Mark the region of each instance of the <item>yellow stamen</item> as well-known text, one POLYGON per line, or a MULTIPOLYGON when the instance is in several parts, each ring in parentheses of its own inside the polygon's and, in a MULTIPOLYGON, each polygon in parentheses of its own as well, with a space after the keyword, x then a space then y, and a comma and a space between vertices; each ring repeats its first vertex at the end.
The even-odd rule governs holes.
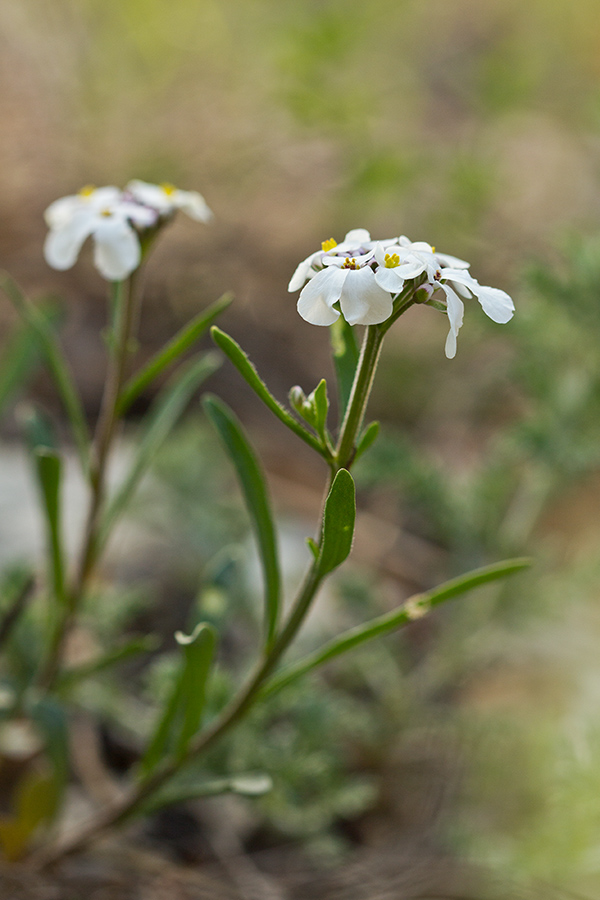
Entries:
POLYGON ((110 217, 114 214, 113 213, 110 209, 107 208, 100 211, 100 215, 104 217, 110 217))
POLYGON ((322 242, 322 250, 325 252, 331 250, 337 246, 337 242, 332 238, 322 242))
POLYGON ((432 251, 434 254, 436 250, 435 246, 432 246, 432 251))
POLYGON ((164 192, 167 196, 171 196, 178 190, 173 184, 169 183, 161 183, 159 186, 164 192))
POLYGON ((397 254, 389 255, 391 254, 385 254, 385 268, 392 268, 397 267, 400 263, 399 255, 397 254))
POLYGON ((341 268, 357 270, 360 267, 356 263, 356 259, 347 257, 341 268))
POLYGON ((82 197, 87 198, 94 194, 96 190, 95 186, 90 184, 83 187, 78 191, 78 195, 82 197))

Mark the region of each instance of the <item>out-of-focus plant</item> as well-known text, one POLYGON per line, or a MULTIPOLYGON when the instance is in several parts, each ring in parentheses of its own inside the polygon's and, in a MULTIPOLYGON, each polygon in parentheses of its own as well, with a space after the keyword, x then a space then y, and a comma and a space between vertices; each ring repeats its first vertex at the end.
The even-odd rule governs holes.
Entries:
MULTIPOLYGON (((355 488, 349 469, 377 439, 378 423, 363 424, 384 337, 394 322, 415 304, 436 308, 449 318, 446 355, 453 358, 466 300, 475 298, 495 322, 508 322, 514 309, 510 296, 498 289, 481 286, 468 272, 468 263, 402 237, 376 243, 364 229, 356 229, 339 244, 332 238, 296 268, 289 290, 302 289, 297 307, 302 317, 313 324, 331 326, 340 418, 335 434, 328 428, 329 398, 325 379, 308 396, 297 386, 290 391, 291 412, 274 398, 237 342, 213 326, 213 340, 274 415, 326 463, 328 474, 320 523, 315 538, 308 538, 309 566, 295 598, 285 607, 283 603, 276 527, 260 462, 236 415, 220 399, 209 395, 203 404, 235 468, 258 547, 264 585, 263 624, 254 664, 239 684, 222 682, 214 669, 218 636, 214 625, 202 617, 191 623, 190 634, 176 633, 179 655, 157 716, 128 785, 77 834, 39 850, 38 862, 50 863, 81 848, 102 831, 176 801, 228 792, 255 795, 270 789, 270 775, 227 772, 207 780, 195 765, 258 706, 309 672, 372 639, 402 628, 447 600, 524 568, 528 563, 520 558, 485 566, 411 598, 400 607, 342 633, 297 660, 281 665, 327 577, 349 557, 354 534, 355 488), (366 326, 360 353, 351 326, 366 326)), ((45 247, 46 260, 59 270, 72 267, 86 238, 93 238, 95 266, 111 285, 107 340, 108 364, 103 401, 95 433, 91 438, 77 391, 50 326, 7 275, 3 280, 4 290, 35 335, 65 407, 89 491, 89 503, 81 547, 70 572, 62 535, 62 460, 57 441, 45 417, 33 412, 26 423, 47 534, 47 578, 34 598, 27 577, 12 587, 2 630, 15 666, 5 668, 4 753, 20 747, 22 768, 13 791, 13 813, 2 824, 0 839, 9 858, 24 855, 39 827, 55 818, 68 776, 69 699, 76 685, 149 648, 147 638, 134 638, 74 667, 64 654, 68 640, 92 595, 93 577, 109 537, 156 452, 201 382, 216 368, 213 354, 203 354, 179 368, 148 414, 128 473, 114 492, 108 491, 107 470, 119 424, 135 398, 186 351, 230 301, 225 297, 194 319, 140 370, 129 376, 129 359, 134 346, 139 268, 161 229, 179 209, 204 222, 211 215, 200 194, 134 181, 125 188, 89 188, 51 204, 46 214, 49 232, 45 247), (29 602, 31 616, 20 615, 29 602)))

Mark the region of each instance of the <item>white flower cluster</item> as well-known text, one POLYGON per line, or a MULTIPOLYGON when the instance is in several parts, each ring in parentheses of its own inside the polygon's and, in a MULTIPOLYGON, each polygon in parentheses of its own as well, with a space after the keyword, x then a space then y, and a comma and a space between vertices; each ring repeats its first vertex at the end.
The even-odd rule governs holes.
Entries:
POLYGON ((298 311, 305 320, 316 325, 331 325, 341 313, 349 324, 372 325, 384 322, 392 315, 394 298, 412 281, 431 296, 439 291, 447 312, 450 328, 445 349, 447 358, 455 357, 457 335, 462 324, 464 311, 463 299, 477 298, 485 313, 496 323, 506 323, 513 317, 514 305, 509 295, 500 289, 482 286, 468 273, 469 263, 451 256, 439 253, 426 242, 412 242, 404 236, 382 241, 372 241, 366 229, 356 229, 349 232, 339 245, 332 238, 322 244, 322 248, 300 263, 291 279, 288 290, 295 291, 304 286, 298 299, 298 311))
POLYGON ((44 247, 44 256, 49 265, 58 270, 66 270, 74 265, 85 240, 92 236, 94 243, 94 262, 103 277, 112 281, 120 281, 127 277, 139 266, 142 254, 140 236, 163 223, 180 209, 196 221, 207 222, 213 216, 202 196, 196 192, 180 190, 169 184, 156 185, 133 179, 124 190, 114 187, 86 187, 74 195, 64 197, 52 203, 44 213, 49 230, 44 247))

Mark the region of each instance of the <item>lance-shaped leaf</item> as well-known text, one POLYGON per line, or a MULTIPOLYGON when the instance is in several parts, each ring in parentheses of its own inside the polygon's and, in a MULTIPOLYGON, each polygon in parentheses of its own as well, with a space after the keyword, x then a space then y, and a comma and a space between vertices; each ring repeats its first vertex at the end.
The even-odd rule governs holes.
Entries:
POLYGON ((0 276, 0 287, 11 301, 19 314, 36 335, 69 420, 83 468, 87 471, 90 436, 82 405, 67 364, 53 331, 45 315, 29 301, 12 278, 3 272, 0 276))
POLYGON ((133 638, 111 650, 86 663, 65 669, 58 676, 55 687, 56 692, 67 691, 83 681, 120 663, 156 649, 159 643, 158 638, 154 635, 145 635, 140 637, 133 638))
POLYGON ((258 797, 270 791, 273 785, 272 779, 265 773, 252 772, 228 777, 212 779, 206 781, 192 780, 188 777, 180 784, 172 784, 155 794, 142 808, 144 814, 148 814, 164 807, 195 799, 199 799, 228 793, 232 793, 248 797, 258 797))
POLYGON ((102 521, 98 545, 102 546, 107 539, 111 529, 131 498, 145 472, 163 443, 186 408, 199 385, 219 367, 220 361, 215 353, 206 353, 180 368, 172 380, 158 396, 149 414, 147 424, 139 443, 138 450, 130 470, 111 501, 102 521))
POLYGON ((216 647, 216 630, 208 623, 200 623, 189 636, 178 632, 175 636, 181 650, 181 662, 171 694, 140 764, 140 775, 147 776, 163 758, 174 754, 177 759, 182 759, 192 738, 200 728, 206 695, 206 686, 216 647))
POLYGON ((258 374, 254 366, 239 345, 228 335, 213 325, 211 333, 213 339, 219 348, 223 351, 257 395, 275 415, 284 424, 311 447, 326 458, 330 457, 319 440, 302 426, 273 396, 258 374))
POLYGON ((62 465, 60 456, 57 452, 47 447, 37 447, 34 453, 37 477, 40 489, 47 530, 48 552, 53 580, 54 593, 59 602, 65 603, 64 564, 61 531, 60 489, 62 465))
POLYGON ((266 643, 270 645, 275 635, 278 620, 280 603, 280 571, 276 540, 276 533, 265 479, 257 457, 239 421, 229 407, 216 397, 211 396, 204 398, 204 407, 225 445, 234 465, 241 486, 258 544, 264 579, 265 595, 265 621, 266 643))
POLYGON ((373 444, 378 436, 380 428, 380 424, 377 420, 368 425, 362 433, 358 441, 354 461, 355 463, 373 444))
MULTIPOLYGON (((31 325, 25 323, 13 333, 3 348, 0 369, 0 414, 25 382, 40 360, 42 354, 38 337, 31 325)), ((41 316, 46 319, 50 328, 54 327, 60 318, 59 312, 53 304, 45 304, 38 307, 41 316)))
POLYGON ((341 564, 348 556, 351 550, 354 531, 356 509, 354 480, 346 469, 340 469, 336 475, 325 503, 318 566, 318 574, 323 577, 341 564))
POLYGON ((220 299, 197 315, 186 325, 160 350, 144 365, 142 369, 131 378, 124 387, 118 401, 117 409, 118 415, 122 416, 138 396, 166 369, 192 347, 207 330, 214 321, 231 303, 234 295, 224 294, 220 299))
POLYGON ((260 693, 261 697, 271 695, 312 670, 362 644, 377 637, 382 636, 403 627, 424 616, 434 607, 485 584, 502 579, 530 567, 531 560, 524 558, 515 558, 477 569, 449 581, 429 591, 414 596, 397 609, 375 618, 368 622, 349 630, 299 661, 284 668, 268 682, 260 693))
POLYGON ((337 377, 340 412, 340 421, 342 421, 350 396, 359 360, 359 353, 353 329, 346 321, 342 315, 335 322, 330 328, 330 336, 333 353, 333 359, 337 377))

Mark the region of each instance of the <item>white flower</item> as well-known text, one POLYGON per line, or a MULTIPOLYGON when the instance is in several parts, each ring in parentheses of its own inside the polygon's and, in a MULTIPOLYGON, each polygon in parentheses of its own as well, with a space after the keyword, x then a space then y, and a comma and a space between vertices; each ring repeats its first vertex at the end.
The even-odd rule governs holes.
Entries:
POLYGON ((508 293, 495 288, 482 286, 466 271, 470 264, 450 255, 438 253, 431 245, 421 242, 410 242, 404 235, 398 239, 398 244, 375 248, 375 256, 378 266, 375 277, 381 287, 396 293, 402 289, 406 281, 426 275, 426 279, 421 286, 432 292, 441 289, 445 295, 446 305, 450 328, 445 347, 446 357, 451 358, 455 357, 457 336, 463 320, 464 306, 461 298, 468 299, 475 296, 489 318, 498 323, 504 324, 510 320, 514 312, 514 304, 508 293))
POLYGON ((197 192, 181 190, 168 183, 157 185, 138 180, 131 180, 125 190, 135 201, 155 210, 162 217, 173 215, 176 211, 181 210, 194 220, 206 223, 212 219, 213 215, 201 194, 197 192))
POLYGON ((298 311, 305 320, 316 325, 331 325, 341 314, 334 307, 339 301, 342 314, 349 324, 371 325, 380 323, 388 319, 392 312, 392 299, 390 293, 376 284, 374 268, 376 264, 374 257, 375 245, 366 229, 356 229, 349 232, 339 245, 332 238, 322 244, 322 249, 312 254, 299 264, 288 286, 289 291, 296 291, 308 280, 301 292, 297 305, 298 311))
POLYGON ((144 230, 157 224, 157 213, 135 202, 124 199, 122 192, 115 188, 86 189, 78 194, 55 201, 46 211, 45 217, 50 229, 44 245, 44 256, 49 265, 56 269, 65 270, 73 266, 87 237, 92 236, 94 241, 94 263, 104 278, 113 281, 124 280, 140 265, 141 249, 137 229, 144 230))

